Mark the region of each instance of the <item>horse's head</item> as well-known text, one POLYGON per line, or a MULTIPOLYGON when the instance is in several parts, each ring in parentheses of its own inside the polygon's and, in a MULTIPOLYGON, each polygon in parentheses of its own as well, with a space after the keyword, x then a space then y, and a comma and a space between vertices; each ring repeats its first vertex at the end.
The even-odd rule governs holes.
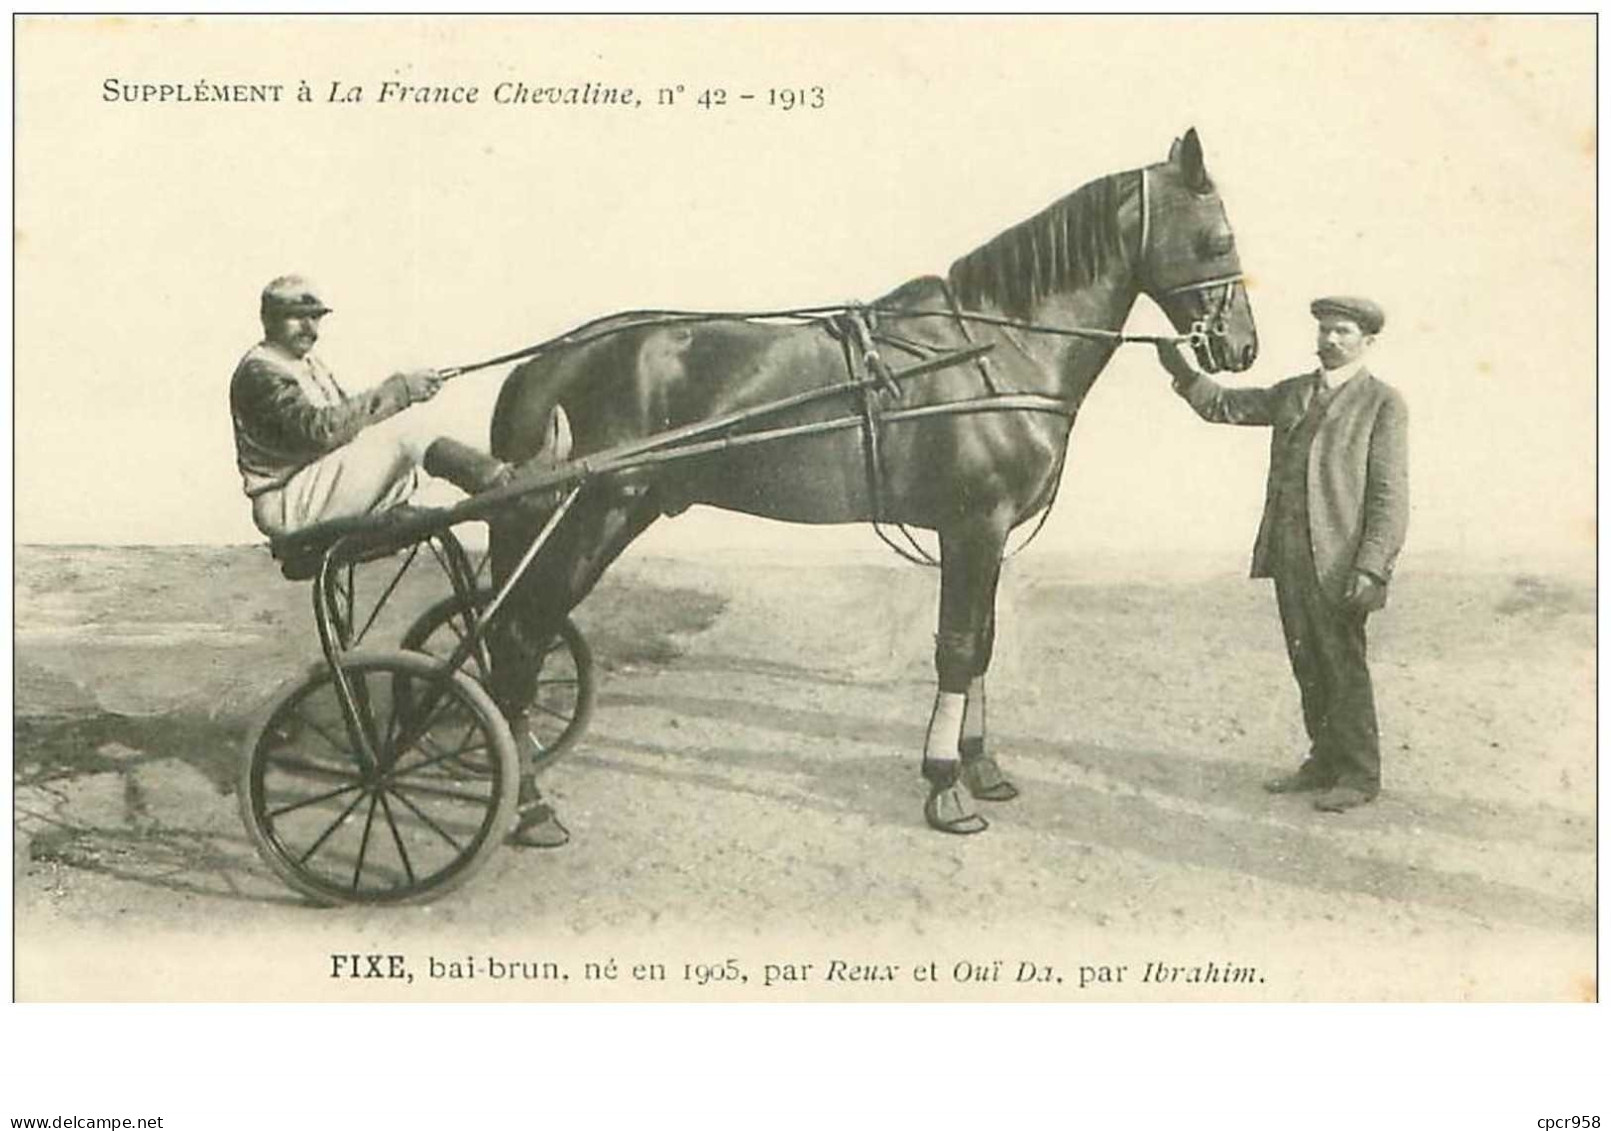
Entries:
POLYGON ((1190 334, 1198 362, 1207 371, 1248 369, 1257 356, 1257 333, 1231 229, 1220 198, 1207 171, 1195 129, 1173 143, 1167 162, 1142 170, 1142 256, 1140 276, 1143 291, 1162 308, 1178 332, 1190 334))

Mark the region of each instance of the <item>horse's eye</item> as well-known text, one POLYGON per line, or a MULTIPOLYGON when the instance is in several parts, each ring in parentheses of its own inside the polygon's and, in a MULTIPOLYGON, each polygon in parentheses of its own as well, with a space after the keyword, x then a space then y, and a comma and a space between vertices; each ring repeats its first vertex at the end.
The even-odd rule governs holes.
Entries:
POLYGON ((1197 254, 1200 259, 1216 259, 1230 254, 1234 246, 1234 234, 1228 231, 1206 232, 1200 234, 1197 241, 1197 254))

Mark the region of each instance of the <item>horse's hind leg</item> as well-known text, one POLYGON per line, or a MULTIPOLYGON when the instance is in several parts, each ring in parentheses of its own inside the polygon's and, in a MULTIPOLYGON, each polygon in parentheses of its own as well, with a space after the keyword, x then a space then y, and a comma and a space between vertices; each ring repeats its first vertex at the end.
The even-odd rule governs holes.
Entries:
MULTIPOLYGON (((646 494, 620 491, 602 484, 588 487, 554 531, 511 596, 507 615, 495 626, 491 636, 493 697, 509 720, 523 754, 520 792, 523 814, 517 835, 527 826, 526 812, 540 814, 535 765, 536 746, 527 717, 535 698, 541 666, 530 659, 546 655, 547 646, 572 608, 589 593, 610 563, 661 513, 646 494)), ((498 582, 508 577, 538 531, 528 522, 515 521, 495 526, 492 539, 493 573, 498 582)))
MULTIPOLYGON (((517 798, 518 821, 508 837, 509 843, 528 847, 553 848, 567 844, 570 835, 543 798, 536 784, 537 759, 541 749, 532 731, 530 713, 535 703, 542 663, 549 642, 569 609, 551 599, 557 583, 556 568, 569 557, 578 533, 572 523, 584 501, 579 498, 511 592, 487 633, 491 664, 487 688, 510 725, 520 756, 520 777, 517 798)), ((501 589, 543 526, 542 517, 513 509, 492 523, 490 549, 494 585, 501 589)))
MULTIPOLYGON (((958 782, 964 780, 963 752, 974 763, 971 747, 964 749, 963 736, 970 689, 981 680, 989 658, 995 592, 1008 522, 1005 516, 976 516, 940 529, 942 567, 939 630, 936 637, 935 663, 938 687, 925 741, 922 771, 931 788, 924 814, 931 827, 960 835, 984 831, 988 823, 972 809, 958 782)), ((982 731, 978 754, 983 758, 982 731)))
POLYGON ((607 501, 591 514, 594 520, 589 524, 581 551, 572 559, 564 590, 567 612, 587 596, 607 569, 631 543, 649 527, 662 513, 652 492, 644 487, 613 491, 607 501))
MULTIPOLYGON (((532 669, 529 657, 543 654, 571 610, 589 593, 606 568, 660 513, 645 494, 596 483, 587 487, 555 529, 510 596, 507 613, 492 630, 493 698, 508 715, 526 710, 535 695, 538 672, 532 669)), ((517 566, 541 528, 542 519, 517 515, 495 523, 490 541, 494 583, 501 585, 517 566)))

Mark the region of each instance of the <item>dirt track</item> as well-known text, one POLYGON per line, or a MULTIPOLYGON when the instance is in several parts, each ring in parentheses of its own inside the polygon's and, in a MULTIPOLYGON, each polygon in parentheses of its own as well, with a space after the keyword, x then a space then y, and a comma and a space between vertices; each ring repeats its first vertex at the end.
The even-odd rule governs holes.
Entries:
POLYGON ((245 720, 314 647, 304 587, 281 584, 260 549, 20 549, 18 559, 16 764, 18 994, 22 997, 314 997, 387 991, 329 984, 330 950, 403 949, 417 967, 429 956, 559 957, 574 971, 588 958, 741 960, 752 981, 733 986, 438 982, 409 988, 412 997, 1044 997, 1296 999, 1577 999, 1594 995, 1594 614, 1592 585, 1538 577, 1404 573, 1371 642, 1385 736, 1386 792, 1374 807, 1333 818, 1257 789, 1302 746, 1296 706, 1267 589, 1240 578, 1122 585, 1057 574, 1057 562, 1016 563, 1005 578, 991 708, 993 744, 1024 791, 981 837, 952 841, 922 827, 916 761, 931 688, 932 577, 911 568, 791 566, 628 558, 579 615, 604 667, 599 712, 584 745, 545 779, 575 837, 559 852, 503 851, 463 889, 427 907, 319 912, 297 903, 254 857, 232 799, 235 745, 245 720), (1262 982, 1239 986, 1140 983, 1144 965, 1257 967, 1262 982), (895 985, 824 982, 826 962, 859 955, 904 965, 895 985), (932 960, 942 972, 1003 960, 1006 982, 913 986, 910 968, 932 960), (807 982, 761 986, 762 963, 814 962, 807 982), (1066 977, 1046 986, 1011 981, 1025 959, 1066 977), (1124 979, 1077 986, 1079 966, 1124 979))

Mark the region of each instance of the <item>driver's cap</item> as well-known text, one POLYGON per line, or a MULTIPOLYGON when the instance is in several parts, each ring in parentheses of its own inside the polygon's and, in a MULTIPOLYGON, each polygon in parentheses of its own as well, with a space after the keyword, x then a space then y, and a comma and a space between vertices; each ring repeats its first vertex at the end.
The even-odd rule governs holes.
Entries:
POLYGON ((332 310, 320 297, 319 289, 308 279, 298 274, 279 276, 266 285, 262 292, 260 310, 263 317, 299 314, 325 315, 332 310))

